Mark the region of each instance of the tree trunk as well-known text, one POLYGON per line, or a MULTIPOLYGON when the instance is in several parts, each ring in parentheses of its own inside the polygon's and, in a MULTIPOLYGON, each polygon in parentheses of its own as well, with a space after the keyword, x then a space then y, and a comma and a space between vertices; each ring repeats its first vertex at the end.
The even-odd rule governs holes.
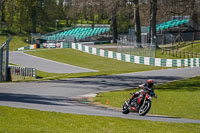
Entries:
POLYGON ((157 9, 157 0, 152 0, 151 3, 152 6, 150 7, 152 8, 151 11, 152 11, 151 14, 152 19, 151 20, 151 29, 150 27, 151 31, 151 43, 155 44, 156 46, 157 47, 158 47, 156 41, 156 23, 157 9))
POLYGON ((92 22, 92 29, 94 29, 95 21, 95 20, 94 16, 95 18, 94 14, 90 14, 90 19, 92 22))
POLYGON ((195 0, 192 0, 192 16, 191 14, 192 18, 191 16, 193 22, 193 26, 195 30, 198 29, 198 17, 197 8, 195 8, 195 2, 196 4, 195 0))
POLYGON ((134 0, 134 17, 135 27, 136 41, 137 43, 141 43, 141 29, 140 20, 139 7, 138 0, 134 0))
POLYGON ((100 14, 98 10, 97 14, 98 16, 96 22, 98 25, 100 21, 100 14))
POLYGON ((67 28, 69 25, 68 18, 65 18, 65 22, 66 20, 65 25, 67 28))
POLYGON ((150 19, 149 24, 149 32, 148 30, 149 34, 148 38, 149 36, 148 40, 148 43, 151 43, 152 35, 151 31, 152 32, 151 28, 152 30, 152 3, 151 5, 152 2, 150 0, 150 16, 149 21, 150 19))
POLYGON ((117 27, 117 17, 115 13, 113 13, 112 20, 113 25, 112 23, 113 33, 113 42, 116 43, 117 43, 118 36, 117 27))
POLYGON ((19 29, 19 33, 22 33, 22 28, 20 24, 19 29))
POLYGON ((69 27, 71 27, 73 22, 73 19, 70 19, 69 27))
POLYGON ((5 16, 4 9, 4 5, 5 1, 3 1, 1 7, 1 22, 5 22, 5 16))
POLYGON ((4 22, 5 22, 5 15, 3 9, 2 10, 1 21, 4 22))
POLYGON ((21 19, 22 17, 21 13, 22 11, 20 9, 19 14, 19 33, 22 33, 22 23, 21 19))
POLYGON ((35 5, 33 8, 32 6, 32 10, 31 14, 32 12, 31 16, 32 22, 31 20, 32 24, 32 28, 31 31, 32 33, 36 33, 36 27, 37 23, 36 25, 37 21, 36 19, 37 19, 36 15, 37 16, 36 12, 37 13, 35 5))

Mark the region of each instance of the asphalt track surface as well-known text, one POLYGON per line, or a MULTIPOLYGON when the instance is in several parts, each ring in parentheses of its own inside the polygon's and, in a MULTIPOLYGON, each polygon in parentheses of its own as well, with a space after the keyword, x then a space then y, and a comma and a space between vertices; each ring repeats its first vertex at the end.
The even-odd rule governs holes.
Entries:
POLYGON ((26 67, 35 68, 44 72, 55 73, 75 73, 92 72, 96 72, 96 70, 93 70, 85 68, 75 66, 67 64, 61 63, 55 61, 49 60, 42 58, 26 54, 22 52, 18 52, 14 51, 13 52, 9 52, 9 62, 15 64, 26 67))
POLYGON ((6 83, 0 84, 0 105, 5 106, 21 108, 34 109, 44 111, 53 111, 57 112, 79 114, 100 116, 117 117, 129 119, 145 120, 158 121, 170 122, 183 123, 200 123, 200 120, 195 120, 179 118, 163 116, 151 115, 147 115, 143 117, 139 116, 136 114, 131 113, 127 115, 122 114, 121 111, 89 104, 84 104, 79 101, 88 94, 94 94, 105 91, 110 91, 124 89, 133 88, 144 82, 148 79, 154 79, 157 83, 161 83, 188 78, 200 75, 200 68, 183 68, 181 69, 176 69, 158 70, 145 72, 141 72, 125 74, 121 74, 109 76, 102 76, 82 78, 77 78, 61 80, 45 81, 36 82, 18 83, 6 83))

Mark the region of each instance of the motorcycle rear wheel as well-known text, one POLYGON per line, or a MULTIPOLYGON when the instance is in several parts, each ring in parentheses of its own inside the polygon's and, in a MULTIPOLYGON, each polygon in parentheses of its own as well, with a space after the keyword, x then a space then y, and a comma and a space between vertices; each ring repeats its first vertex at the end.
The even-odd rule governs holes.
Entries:
POLYGON ((146 101, 145 103, 146 104, 142 106, 139 110, 139 115, 142 116, 146 115, 149 111, 151 107, 151 102, 150 101, 146 101))
POLYGON ((125 103, 127 102, 125 102, 122 108, 122 112, 123 114, 127 114, 131 111, 127 108, 130 107, 125 103))

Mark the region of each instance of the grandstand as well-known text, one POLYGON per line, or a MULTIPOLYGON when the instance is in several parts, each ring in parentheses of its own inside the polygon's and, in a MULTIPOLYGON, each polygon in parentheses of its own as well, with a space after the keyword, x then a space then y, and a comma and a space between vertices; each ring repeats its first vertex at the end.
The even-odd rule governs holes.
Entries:
POLYGON ((47 35, 41 36, 41 39, 43 39, 47 41, 48 42, 62 42, 62 41, 64 42, 70 39, 71 39, 77 42, 86 41, 90 41, 92 37, 104 34, 109 33, 110 29, 110 26, 95 26, 93 29, 91 26, 77 25, 76 27, 69 30, 62 31, 60 32, 52 33, 47 35))
POLYGON ((39 48, 71 48, 71 43, 76 42, 74 43, 79 42, 89 45, 93 44, 97 44, 110 43, 112 39, 112 37, 110 37, 110 25, 103 25, 97 24, 93 26, 88 24, 77 24, 76 27, 72 27, 67 29, 67 30, 58 31, 50 33, 44 35, 36 34, 31 34, 31 45, 29 46, 18 48, 18 50, 23 50, 39 48))
MULTIPOLYGON (((183 41, 189 41, 198 40, 200 37, 199 33, 199 29, 198 28, 194 28, 197 27, 194 25, 196 25, 189 16, 172 16, 171 20, 164 22, 161 23, 156 25, 157 37, 157 44, 166 44, 173 43, 177 41, 180 41, 180 39, 183 41)), ((148 42, 148 35, 150 28, 149 30, 149 25, 147 28, 147 33, 143 36, 146 36, 142 38, 146 38, 141 42, 148 42)))
MULTIPOLYGON (((189 16, 182 17, 182 18, 178 16, 174 16, 170 21, 162 22, 164 23, 158 24, 156 26, 156 31, 159 32, 168 31, 175 30, 179 30, 184 28, 185 30, 189 28, 190 27, 191 27, 190 19, 189 16), (188 28, 185 28, 186 27, 188 28)), ((148 33, 150 29, 149 29, 150 27, 148 26, 148 33)))

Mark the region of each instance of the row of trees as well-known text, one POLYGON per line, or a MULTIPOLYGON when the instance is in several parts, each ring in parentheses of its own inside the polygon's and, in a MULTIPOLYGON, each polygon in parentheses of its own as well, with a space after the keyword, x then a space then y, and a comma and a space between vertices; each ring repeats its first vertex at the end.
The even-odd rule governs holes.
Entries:
POLYGON ((52 25, 52 21, 56 22, 53 20, 57 19, 58 10, 56 9, 55 9, 57 5, 56 0, 0 0, 1 6, 0 4, 1 14, 1 22, 2 24, 6 24, 9 30, 12 28, 18 29, 18 33, 19 32, 25 31, 29 33, 31 32, 36 33, 37 31, 38 28, 39 30, 42 26, 42 29, 45 29, 52 25))
POLYGON ((200 4, 200 0, 0 0, 0 19, 1 25, 7 25, 8 29, 16 28, 18 32, 26 31, 28 33, 32 32, 35 33, 39 31, 48 31, 49 27, 55 27, 55 20, 65 20, 67 26, 71 26, 79 21, 92 21, 93 24, 97 23, 107 23, 112 25, 113 37, 116 41, 119 32, 123 32, 127 31, 130 27, 134 27, 136 32, 137 40, 139 43, 141 40, 141 25, 145 26, 150 25, 150 35, 152 39, 151 41, 154 41, 154 37, 156 34, 156 23, 159 23, 163 21, 169 20, 171 16, 180 15, 190 15, 193 20, 197 23, 198 21, 198 17, 200 4))

